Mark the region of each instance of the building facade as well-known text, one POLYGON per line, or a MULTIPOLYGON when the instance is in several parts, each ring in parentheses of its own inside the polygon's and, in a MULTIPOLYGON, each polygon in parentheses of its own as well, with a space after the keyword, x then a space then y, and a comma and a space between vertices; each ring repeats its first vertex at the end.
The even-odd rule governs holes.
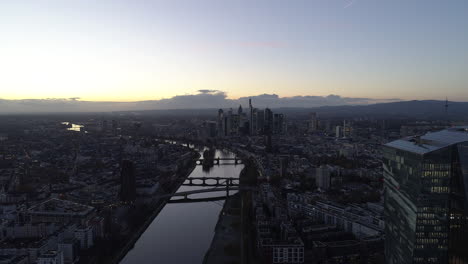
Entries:
POLYGON ((455 127, 417 137, 411 137, 394 141, 385 145, 383 150, 384 156, 383 164, 385 184, 385 228, 386 238, 385 247, 386 263, 390 264, 421 263, 450 263, 457 264, 468 263, 468 253, 462 248, 468 244, 467 234, 468 164, 468 127, 455 127))

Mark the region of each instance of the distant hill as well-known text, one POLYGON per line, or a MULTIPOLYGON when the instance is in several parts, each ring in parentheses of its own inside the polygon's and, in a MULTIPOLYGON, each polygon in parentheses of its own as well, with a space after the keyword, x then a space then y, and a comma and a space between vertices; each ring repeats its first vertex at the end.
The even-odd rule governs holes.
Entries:
MULTIPOLYGON (((403 118, 426 119, 433 119, 437 120, 446 119, 445 105, 445 101, 429 100, 414 100, 412 101, 406 101, 360 105, 325 106, 308 108, 304 107, 296 108, 289 107, 277 108, 271 108, 275 112, 283 113, 289 118, 306 118, 310 112, 316 112, 320 118, 364 117, 385 118, 403 118)), ((98 114, 103 115, 122 115, 126 116, 131 115, 161 117, 194 117, 215 119, 218 112, 218 108, 200 108, 196 109, 184 109, 150 110, 124 111, 86 113, 70 112, 55 113, 54 112, 44 113, 36 113, 39 115, 92 115, 98 114)), ((448 102, 448 118, 454 120, 468 120, 468 102, 448 102)), ((245 113, 250 110, 244 108, 245 113)), ((229 109, 224 109, 225 113, 229 109)), ((235 113, 238 109, 233 109, 235 113)))
MULTIPOLYGON (((367 105, 327 106, 308 108, 273 108, 273 112, 280 112, 289 115, 305 115, 311 112, 317 112, 320 117, 361 117, 365 116, 369 117, 396 118, 444 119, 446 118, 445 105, 445 101, 430 100, 412 101, 407 101, 373 104, 367 105)), ((188 109, 166 110, 158 110, 138 111, 142 114, 151 114, 177 116, 185 115, 192 116, 217 116, 217 109, 188 109)), ((451 119, 468 119, 468 102, 448 102, 448 117, 451 119)), ((244 111, 248 111, 246 108, 244 111)))
MULTIPOLYGON (((327 106, 311 108, 290 108, 276 109, 286 114, 312 112, 316 112, 323 117, 356 117, 360 116, 379 117, 391 117, 431 119, 446 119, 445 105, 445 101, 430 100, 414 101, 406 101, 386 103, 382 103, 367 105, 343 106, 327 106)), ((468 119, 468 102, 448 102, 448 109, 447 114, 450 119, 468 119)))

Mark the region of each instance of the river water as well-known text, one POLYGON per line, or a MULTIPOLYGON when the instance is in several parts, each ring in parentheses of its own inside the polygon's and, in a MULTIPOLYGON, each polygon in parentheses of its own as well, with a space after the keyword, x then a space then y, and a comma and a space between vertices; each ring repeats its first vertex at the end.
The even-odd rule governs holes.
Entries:
MULTIPOLYGON (((225 201, 212 201, 210 202, 184 203, 173 204, 168 203, 150 225, 120 263, 123 264, 131 264, 135 263, 144 264, 149 264, 160 263, 169 264, 202 263, 204 257, 210 246, 214 233, 215 226, 218 220, 219 214, 225 201)), ((204 171, 199 164, 188 177, 227 177, 238 178, 243 166, 244 165, 215 165, 208 171, 204 171)), ((204 193, 191 195, 191 199, 223 196, 227 192, 204 193)), ((235 158, 235 153, 222 150, 216 150, 215 157, 228 158, 235 158)), ((177 192, 213 187, 181 186, 177 192)), ((221 163, 233 164, 233 161, 221 161, 221 163)), ((230 194, 235 193, 231 190, 230 194)))

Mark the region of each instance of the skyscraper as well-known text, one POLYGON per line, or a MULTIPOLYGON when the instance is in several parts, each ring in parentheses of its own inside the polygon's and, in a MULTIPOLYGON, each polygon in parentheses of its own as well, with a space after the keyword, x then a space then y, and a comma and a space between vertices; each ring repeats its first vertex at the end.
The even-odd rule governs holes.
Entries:
POLYGON ((273 130, 275 134, 281 134, 283 133, 284 121, 284 115, 282 114, 274 114, 273 123, 273 130))
POLYGON ((121 184, 120 193, 120 197, 121 201, 126 202, 131 202, 135 201, 136 197, 136 184, 135 171, 135 167, 133 162, 128 160, 123 160, 121 164, 120 178, 121 184))
POLYGON ((417 137, 413 137, 397 140, 386 144, 383 149, 384 159, 383 163, 385 184, 385 204, 386 236, 385 247, 386 263, 391 264, 422 263, 468 263, 468 256, 466 248, 468 241, 467 211, 468 207, 468 127, 457 127, 417 137))
POLYGON ((217 133, 219 137, 225 136, 224 118, 224 111, 221 109, 218 110, 217 127, 217 133))
POLYGON ((253 135, 257 135, 258 133, 258 112, 256 108, 255 107, 252 111, 250 125, 250 134, 253 135))
POLYGON ((259 134, 263 134, 264 133, 265 121, 265 111, 263 110, 258 110, 257 113, 257 130, 259 134))
POLYGON ((268 108, 267 107, 264 111, 264 133, 267 134, 271 134, 273 129, 273 112, 268 108))
POLYGON ((253 115, 254 115, 252 103, 251 99, 249 99, 249 111, 250 109, 249 123, 250 135, 254 135, 256 131, 256 123, 254 126, 254 122, 253 119, 254 119, 253 115))
POLYGON ((318 128, 318 123, 317 116, 316 112, 312 112, 311 114, 310 112, 310 118, 308 126, 308 130, 309 132, 313 132, 317 130, 318 128))
POLYGON ((225 124, 226 128, 225 129, 226 133, 225 134, 226 136, 230 136, 232 135, 233 125, 233 111, 231 107, 228 111, 227 116, 225 118, 225 124))
POLYGON ((343 130, 341 126, 336 126, 335 131, 335 137, 337 138, 341 138, 343 134, 343 130))

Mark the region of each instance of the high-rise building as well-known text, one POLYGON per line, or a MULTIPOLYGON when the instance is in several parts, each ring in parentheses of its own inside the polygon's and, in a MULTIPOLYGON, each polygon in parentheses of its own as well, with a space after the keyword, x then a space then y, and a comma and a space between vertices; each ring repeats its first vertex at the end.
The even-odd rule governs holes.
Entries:
POLYGON ((318 129, 318 125, 317 114, 315 112, 311 112, 313 113, 310 113, 310 118, 308 126, 308 130, 309 132, 313 132, 317 130, 318 129))
POLYGON ((237 135, 239 132, 240 123, 241 119, 241 116, 237 114, 233 114, 231 117, 231 135, 237 135))
POLYGON ((343 130, 341 126, 336 126, 335 131, 335 137, 337 138, 341 138, 343 134, 343 130))
POLYGON ((224 120, 224 111, 221 109, 218 110, 217 127, 217 135, 220 137, 225 136, 224 120))
POLYGON ((385 254, 387 264, 428 263, 468 263, 468 252, 466 248, 468 241, 467 211, 468 207, 468 126, 451 128, 437 132, 426 134, 422 136, 410 137, 390 142, 383 147, 383 162, 385 185, 385 229, 386 233, 385 254))
POLYGON ((283 114, 274 114, 273 123, 273 133, 276 134, 282 134, 284 129, 283 130, 284 124, 284 118, 283 114))
POLYGON ((249 134, 252 135, 256 134, 256 123, 254 126, 254 110, 253 108, 251 99, 249 99, 249 108, 250 112, 249 119, 249 130, 250 128, 249 134))
POLYGON ((263 134, 264 133, 265 121, 265 111, 263 110, 258 110, 257 113, 257 130, 259 134, 263 134))
POLYGON ((126 202, 131 202, 135 201, 136 197, 136 184, 135 171, 135 167, 133 162, 128 160, 123 160, 121 163, 120 179, 121 179, 120 197, 121 201, 126 202))
POLYGON ((351 123, 346 121, 345 119, 343 122, 342 132, 342 136, 343 138, 347 138, 352 136, 352 125, 351 123))
POLYGON ((208 138, 216 137, 217 133, 217 122, 213 121, 206 121, 204 125, 204 131, 203 135, 208 138))
POLYGON ((267 107, 264 111, 264 133, 267 134, 271 134, 273 130, 273 112, 268 108, 267 107))
POLYGON ((225 118, 225 129, 226 133, 225 134, 226 136, 230 136, 232 134, 233 124, 233 111, 231 107, 228 111, 227 116, 225 118))
POLYGON ((255 107, 252 111, 251 119, 250 124, 250 134, 253 135, 257 135, 258 133, 258 112, 256 108, 255 107))

